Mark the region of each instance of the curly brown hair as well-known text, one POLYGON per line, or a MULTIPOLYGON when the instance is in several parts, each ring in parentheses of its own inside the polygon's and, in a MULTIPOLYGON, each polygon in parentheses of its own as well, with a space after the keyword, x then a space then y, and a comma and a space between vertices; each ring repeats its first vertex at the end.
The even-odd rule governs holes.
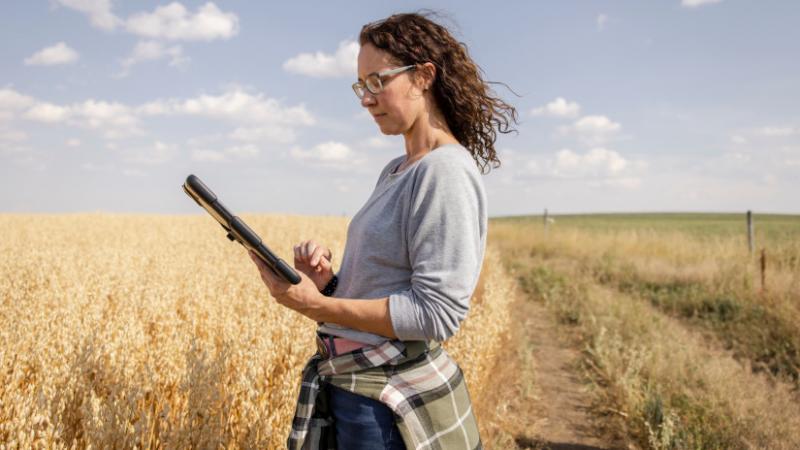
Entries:
POLYGON ((456 40, 447 29, 429 18, 437 14, 430 12, 413 13, 395 14, 385 19, 367 24, 362 27, 359 38, 360 45, 370 44, 392 56, 399 65, 415 65, 430 62, 436 67, 437 75, 432 86, 434 98, 455 138, 470 152, 483 173, 488 172, 487 168, 501 166, 494 147, 498 132, 505 133, 517 132, 510 125, 517 122, 517 109, 495 96, 488 85, 496 83, 483 81, 482 70, 469 56, 466 44, 456 40))

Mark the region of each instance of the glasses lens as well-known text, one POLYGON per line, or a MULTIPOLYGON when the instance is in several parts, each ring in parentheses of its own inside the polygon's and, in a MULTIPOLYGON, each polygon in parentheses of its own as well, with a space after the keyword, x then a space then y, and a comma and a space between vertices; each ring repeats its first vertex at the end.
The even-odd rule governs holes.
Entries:
POLYGON ((380 78, 376 73, 367 77, 365 81, 365 85, 368 90, 374 95, 379 94, 382 90, 382 86, 380 78))
POLYGON ((360 83, 354 83, 352 86, 353 91, 354 91, 358 98, 363 98, 365 91, 364 86, 360 83))

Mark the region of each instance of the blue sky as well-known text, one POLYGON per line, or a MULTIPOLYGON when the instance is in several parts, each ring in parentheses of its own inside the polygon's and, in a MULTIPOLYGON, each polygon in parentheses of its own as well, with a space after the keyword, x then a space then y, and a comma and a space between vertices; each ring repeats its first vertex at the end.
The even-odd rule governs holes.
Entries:
POLYGON ((507 83, 520 97, 499 85, 496 92, 519 109, 519 134, 501 136, 496 144, 503 165, 484 177, 492 216, 542 212, 685 211, 745 211, 800 213, 800 57, 800 2, 727 0, 587 1, 507 2, 502 9, 477 2, 397 2, 175 2, 87 0, 4 2, 0 10, 0 212, 114 212, 197 213, 197 208, 179 188, 188 173, 199 175, 236 212, 353 215, 368 197, 383 165, 404 152, 402 137, 383 137, 350 89, 355 76, 356 37, 362 25, 394 13, 430 7, 440 12, 490 80, 507 83))

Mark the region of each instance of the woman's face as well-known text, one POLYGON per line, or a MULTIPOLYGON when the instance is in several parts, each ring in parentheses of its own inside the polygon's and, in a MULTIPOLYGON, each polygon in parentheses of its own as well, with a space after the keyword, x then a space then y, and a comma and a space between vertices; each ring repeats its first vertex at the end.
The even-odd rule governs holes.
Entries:
MULTIPOLYGON (((367 109, 379 127, 382 133, 388 135, 397 135, 406 133, 413 125, 420 116, 425 107, 425 102, 422 90, 414 84, 413 71, 407 71, 383 78, 383 91, 375 96, 367 90, 360 104, 367 109)), ((358 72, 359 80, 363 82, 367 75, 374 73, 396 68, 401 66, 393 61, 389 54, 368 43, 360 48, 358 59, 358 72)))

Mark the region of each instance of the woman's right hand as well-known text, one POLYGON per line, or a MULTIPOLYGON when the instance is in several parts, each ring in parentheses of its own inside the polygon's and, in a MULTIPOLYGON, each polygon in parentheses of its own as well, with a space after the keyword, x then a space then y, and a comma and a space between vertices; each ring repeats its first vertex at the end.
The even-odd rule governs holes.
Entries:
POLYGON ((294 267, 308 276, 315 284, 320 291, 324 288, 334 275, 331 262, 332 256, 331 250, 318 244, 312 240, 308 240, 294 246, 294 267))

